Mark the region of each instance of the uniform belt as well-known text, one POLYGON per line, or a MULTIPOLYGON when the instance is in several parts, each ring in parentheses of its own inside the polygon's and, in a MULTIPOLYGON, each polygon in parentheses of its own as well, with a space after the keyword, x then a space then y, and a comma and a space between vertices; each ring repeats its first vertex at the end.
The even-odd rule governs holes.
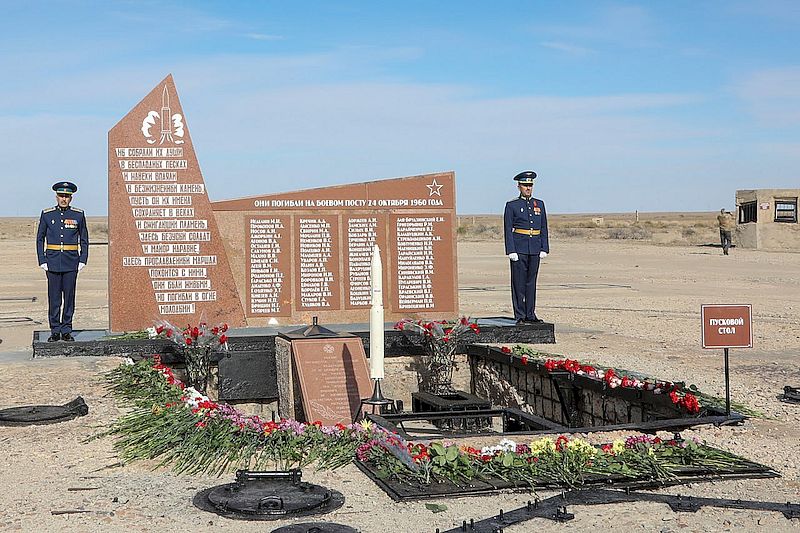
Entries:
POLYGON ((80 247, 76 244, 65 244, 53 245, 49 244, 45 246, 47 250, 68 251, 77 251, 80 247))
POLYGON ((535 236, 540 235, 541 230, 533 229, 513 228, 513 232, 516 233, 527 235, 535 236))

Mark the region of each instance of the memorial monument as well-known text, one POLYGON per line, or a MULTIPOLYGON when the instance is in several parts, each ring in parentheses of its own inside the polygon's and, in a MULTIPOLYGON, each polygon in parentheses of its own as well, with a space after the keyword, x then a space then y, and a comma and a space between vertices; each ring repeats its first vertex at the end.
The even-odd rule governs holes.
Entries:
POLYGON ((367 322, 370 308, 370 262, 374 244, 386 251, 383 275, 387 294, 387 321, 406 317, 449 318, 458 312, 455 218, 455 174, 448 172, 297 191, 210 202, 172 75, 166 77, 109 132, 109 322, 112 331, 135 330, 150 326, 160 316, 178 324, 196 322, 202 313, 209 323, 226 322, 232 326, 310 323, 313 315, 323 323, 367 322))

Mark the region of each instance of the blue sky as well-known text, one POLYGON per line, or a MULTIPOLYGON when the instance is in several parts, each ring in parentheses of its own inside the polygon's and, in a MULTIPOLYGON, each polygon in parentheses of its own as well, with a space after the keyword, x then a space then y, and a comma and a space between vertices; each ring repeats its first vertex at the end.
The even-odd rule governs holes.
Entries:
POLYGON ((800 187, 800 1, 680 1, 616 2, 522 1, 222 2, 74 1, 24 2, 0 0, 0 185, 12 195, 0 208, 0 216, 34 216, 53 201, 52 182, 71 177, 81 188, 74 202, 96 216, 107 214, 107 131, 167 74, 172 72, 212 200, 451 170, 456 171, 458 213, 499 213, 516 191, 512 177, 523 169, 539 172, 535 193, 553 213, 712 210, 733 206, 736 189, 800 187))

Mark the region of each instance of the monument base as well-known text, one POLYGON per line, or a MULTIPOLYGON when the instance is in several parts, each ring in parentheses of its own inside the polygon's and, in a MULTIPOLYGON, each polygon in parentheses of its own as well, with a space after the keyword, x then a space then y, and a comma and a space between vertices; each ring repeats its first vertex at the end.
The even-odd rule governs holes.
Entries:
MULTIPOLYGON (((83 330, 73 331, 74 342, 46 342, 51 332, 44 330, 33 332, 33 357, 74 356, 105 356, 130 357, 136 360, 154 354, 160 354, 165 363, 182 362, 178 347, 168 339, 107 339, 113 334, 105 330, 83 330)), ((533 324, 517 325, 513 319, 508 317, 473 318, 480 328, 480 333, 468 338, 470 344, 552 344, 556 342, 554 324, 545 322, 533 324)), ((288 334, 302 325, 287 325, 282 327, 232 328, 228 333, 230 351, 235 352, 261 352, 275 355, 275 336, 288 334)), ((422 336, 409 334, 393 329, 394 323, 384 323, 385 357, 393 357, 425 354, 422 336)), ((369 323, 353 323, 349 324, 325 324, 327 328, 337 332, 345 332, 360 337, 369 357, 369 323)), ((466 346, 458 351, 466 354, 466 346)))

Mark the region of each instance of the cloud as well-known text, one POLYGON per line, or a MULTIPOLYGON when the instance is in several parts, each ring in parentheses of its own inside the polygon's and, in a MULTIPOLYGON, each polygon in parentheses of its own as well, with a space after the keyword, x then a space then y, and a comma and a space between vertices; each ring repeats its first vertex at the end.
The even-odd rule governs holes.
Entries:
MULTIPOLYGON (((458 208, 461 213, 499 212, 514 190, 511 177, 522 169, 533 168, 543 177, 537 189, 554 212, 648 210, 648 200, 657 198, 662 209, 698 210, 708 200, 713 208, 725 193, 718 180, 729 175, 783 177, 781 161, 741 161, 742 143, 725 143, 732 133, 719 125, 688 115, 705 101, 705 95, 689 93, 638 93, 566 98, 533 94, 512 98, 487 98, 469 85, 352 80, 347 77, 352 68, 404 57, 415 50, 368 47, 294 56, 217 55, 180 63, 173 71, 185 117, 211 196, 214 200, 455 169, 458 181, 458 208)), ((52 178, 74 175, 81 185, 81 205, 95 215, 106 211, 106 132, 167 73, 151 66, 135 64, 93 72, 64 74, 26 88, 0 88, 0 135, 14 141, 0 148, 4 166, 0 174, 0 186, 14 191, 16 182, 37 183, 0 208, 0 214, 38 213, 52 178), (51 113, 16 113, 20 100, 29 109, 46 102, 51 113)))
POLYGON ((740 81, 733 85, 733 93, 740 98, 748 111, 764 125, 775 127, 790 126, 800 124, 800 66, 767 69, 753 72, 742 77, 740 81))
MULTIPOLYGON (((627 48, 646 48, 658 46, 662 35, 659 23, 644 6, 624 5, 610 5, 591 10, 586 10, 583 14, 584 23, 535 25, 532 29, 537 35, 553 36, 549 41, 558 44, 567 42, 569 47, 576 47, 594 51, 601 46, 619 46, 627 48)), ((582 17, 572 17, 574 21, 582 17)))
POLYGON ((578 56, 586 56, 595 53, 595 51, 589 48, 555 41, 540 42, 540 46, 564 52, 571 55, 578 56))
POLYGON ((260 41, 275 41, 284 40, 285 36, 268 34, 258 33, 247 33, 243 35, 250 39, 260 41))

